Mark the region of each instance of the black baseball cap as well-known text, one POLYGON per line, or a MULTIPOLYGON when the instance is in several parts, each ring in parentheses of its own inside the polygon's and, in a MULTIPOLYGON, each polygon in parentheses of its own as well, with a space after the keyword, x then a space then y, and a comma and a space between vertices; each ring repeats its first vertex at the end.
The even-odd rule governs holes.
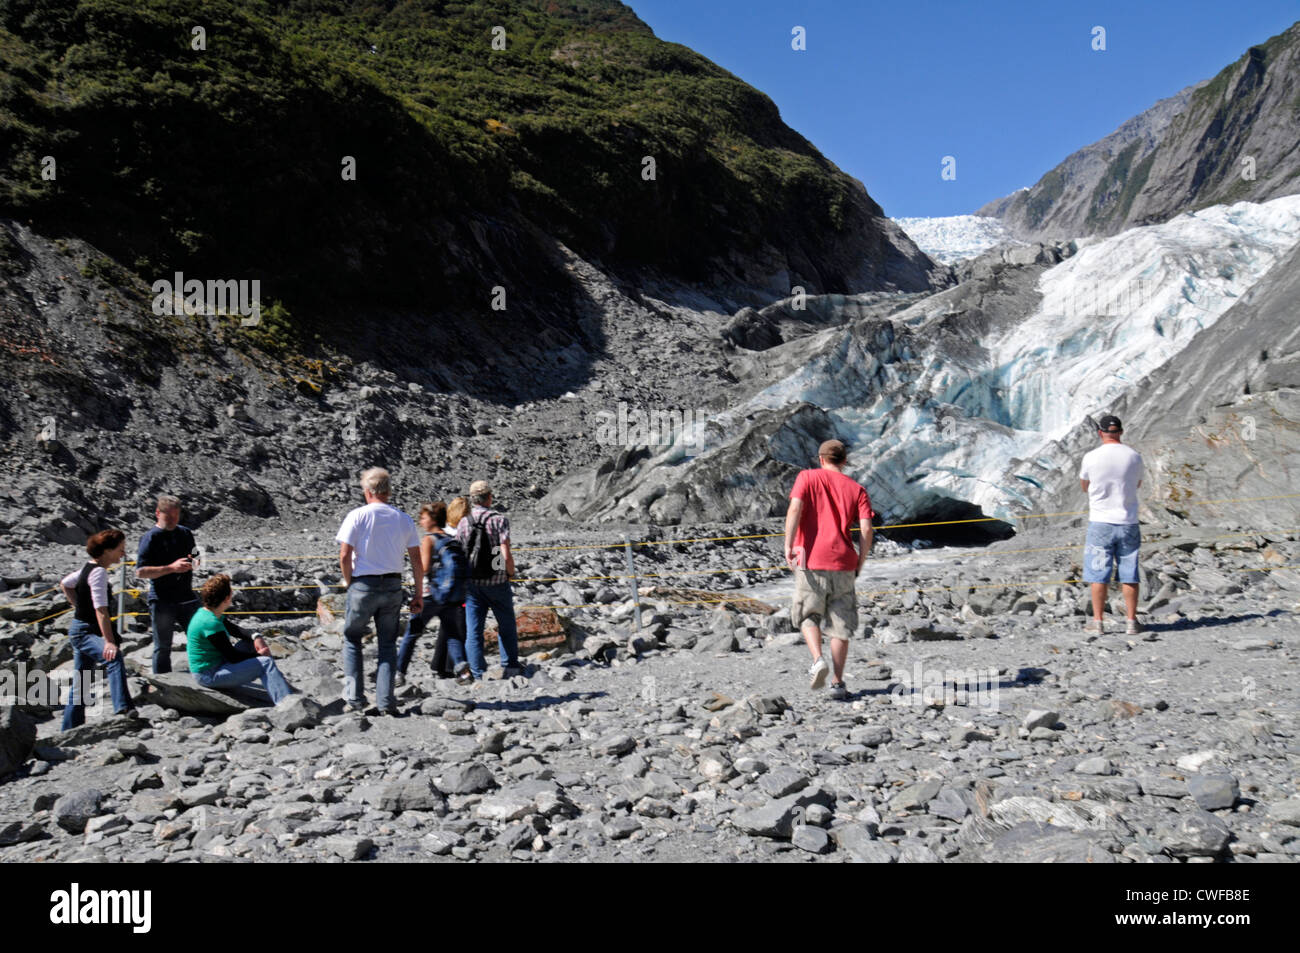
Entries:
POLYGON ((1123 430, 1121 422, 1117 416, 1111 415, 1101 416, 1098 426, 1099 431, 1111 433, 1121 433, 1123 430))

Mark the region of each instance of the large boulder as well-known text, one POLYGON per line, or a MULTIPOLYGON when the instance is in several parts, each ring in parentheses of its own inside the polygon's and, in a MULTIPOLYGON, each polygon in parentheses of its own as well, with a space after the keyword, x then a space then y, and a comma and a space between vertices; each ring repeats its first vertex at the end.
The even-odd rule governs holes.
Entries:
POLYGON ((7 705, 0 708, 0 778, 7 776, 20 768, 30 756, 36 742, 36 722, 31 716, 19 708, 7 705))
POLYGON ((235 714, 256 706, 270 704, 269 696, 258 687, 248 686, 219 690, 205 688, 197 684, 191 675, 184 673, 157 674, 143 675, 149 686, 149 693, 141 700, 190 714, 224 716, 235 714))

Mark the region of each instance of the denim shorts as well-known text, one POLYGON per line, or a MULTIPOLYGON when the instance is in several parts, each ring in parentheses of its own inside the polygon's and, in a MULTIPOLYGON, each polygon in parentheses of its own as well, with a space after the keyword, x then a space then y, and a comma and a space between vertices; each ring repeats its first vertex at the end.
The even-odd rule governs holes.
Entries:
POLYGON ((1083 583, 1109 583, 1114 572, 1118 566, 1118 581, 1122 583, 1139 584, 1139 568, 1140 528, 1138 524, 1115 524, 1089 521, 1087 531, 1083 562, 1083 583))

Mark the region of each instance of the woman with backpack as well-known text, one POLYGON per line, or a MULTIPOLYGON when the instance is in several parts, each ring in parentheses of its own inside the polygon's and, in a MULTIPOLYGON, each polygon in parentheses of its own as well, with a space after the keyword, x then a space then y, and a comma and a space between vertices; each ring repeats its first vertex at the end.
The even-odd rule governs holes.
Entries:
POLYGON ((421 541, 421 558, 426 568, 423 583, 424 606, 419 615, 412 618, 398 652, 398 678, 404 681, 416 643, 433 617, 439 618, 439 630, 432 666, 437 677, 455 677, 461 682, 473 681, 465 655, 464 597, 468 572, 463 551, 455 538, 445 532, 448 510, 445 504, 439 501, 421 505, 418 521, 425 534, 421 541), (448 657, 451 662, 451 672, 447 671, 448 657))

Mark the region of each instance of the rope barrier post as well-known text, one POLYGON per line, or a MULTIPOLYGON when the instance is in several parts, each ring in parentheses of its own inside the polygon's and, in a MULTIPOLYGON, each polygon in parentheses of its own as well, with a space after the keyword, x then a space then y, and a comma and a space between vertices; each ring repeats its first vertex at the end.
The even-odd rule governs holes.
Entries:
POLYGON ((630 577, 632 596, 634 607, 634 629, 639 633, 641 626, 641 608, 639 600, 639 591, 638 582, 634 566, 634 559, 631 544, 627 535, 623 533, 623 538, 628 572, 630 577))
MULTIPOLYGON (((120 568, 118 598, 118 619, 125 620, 125 599, 127 580, 126 560, 124 560, 120 568)), ((122 621, 119 624, 119 638, 124 631, 126 622, 122 621)))

